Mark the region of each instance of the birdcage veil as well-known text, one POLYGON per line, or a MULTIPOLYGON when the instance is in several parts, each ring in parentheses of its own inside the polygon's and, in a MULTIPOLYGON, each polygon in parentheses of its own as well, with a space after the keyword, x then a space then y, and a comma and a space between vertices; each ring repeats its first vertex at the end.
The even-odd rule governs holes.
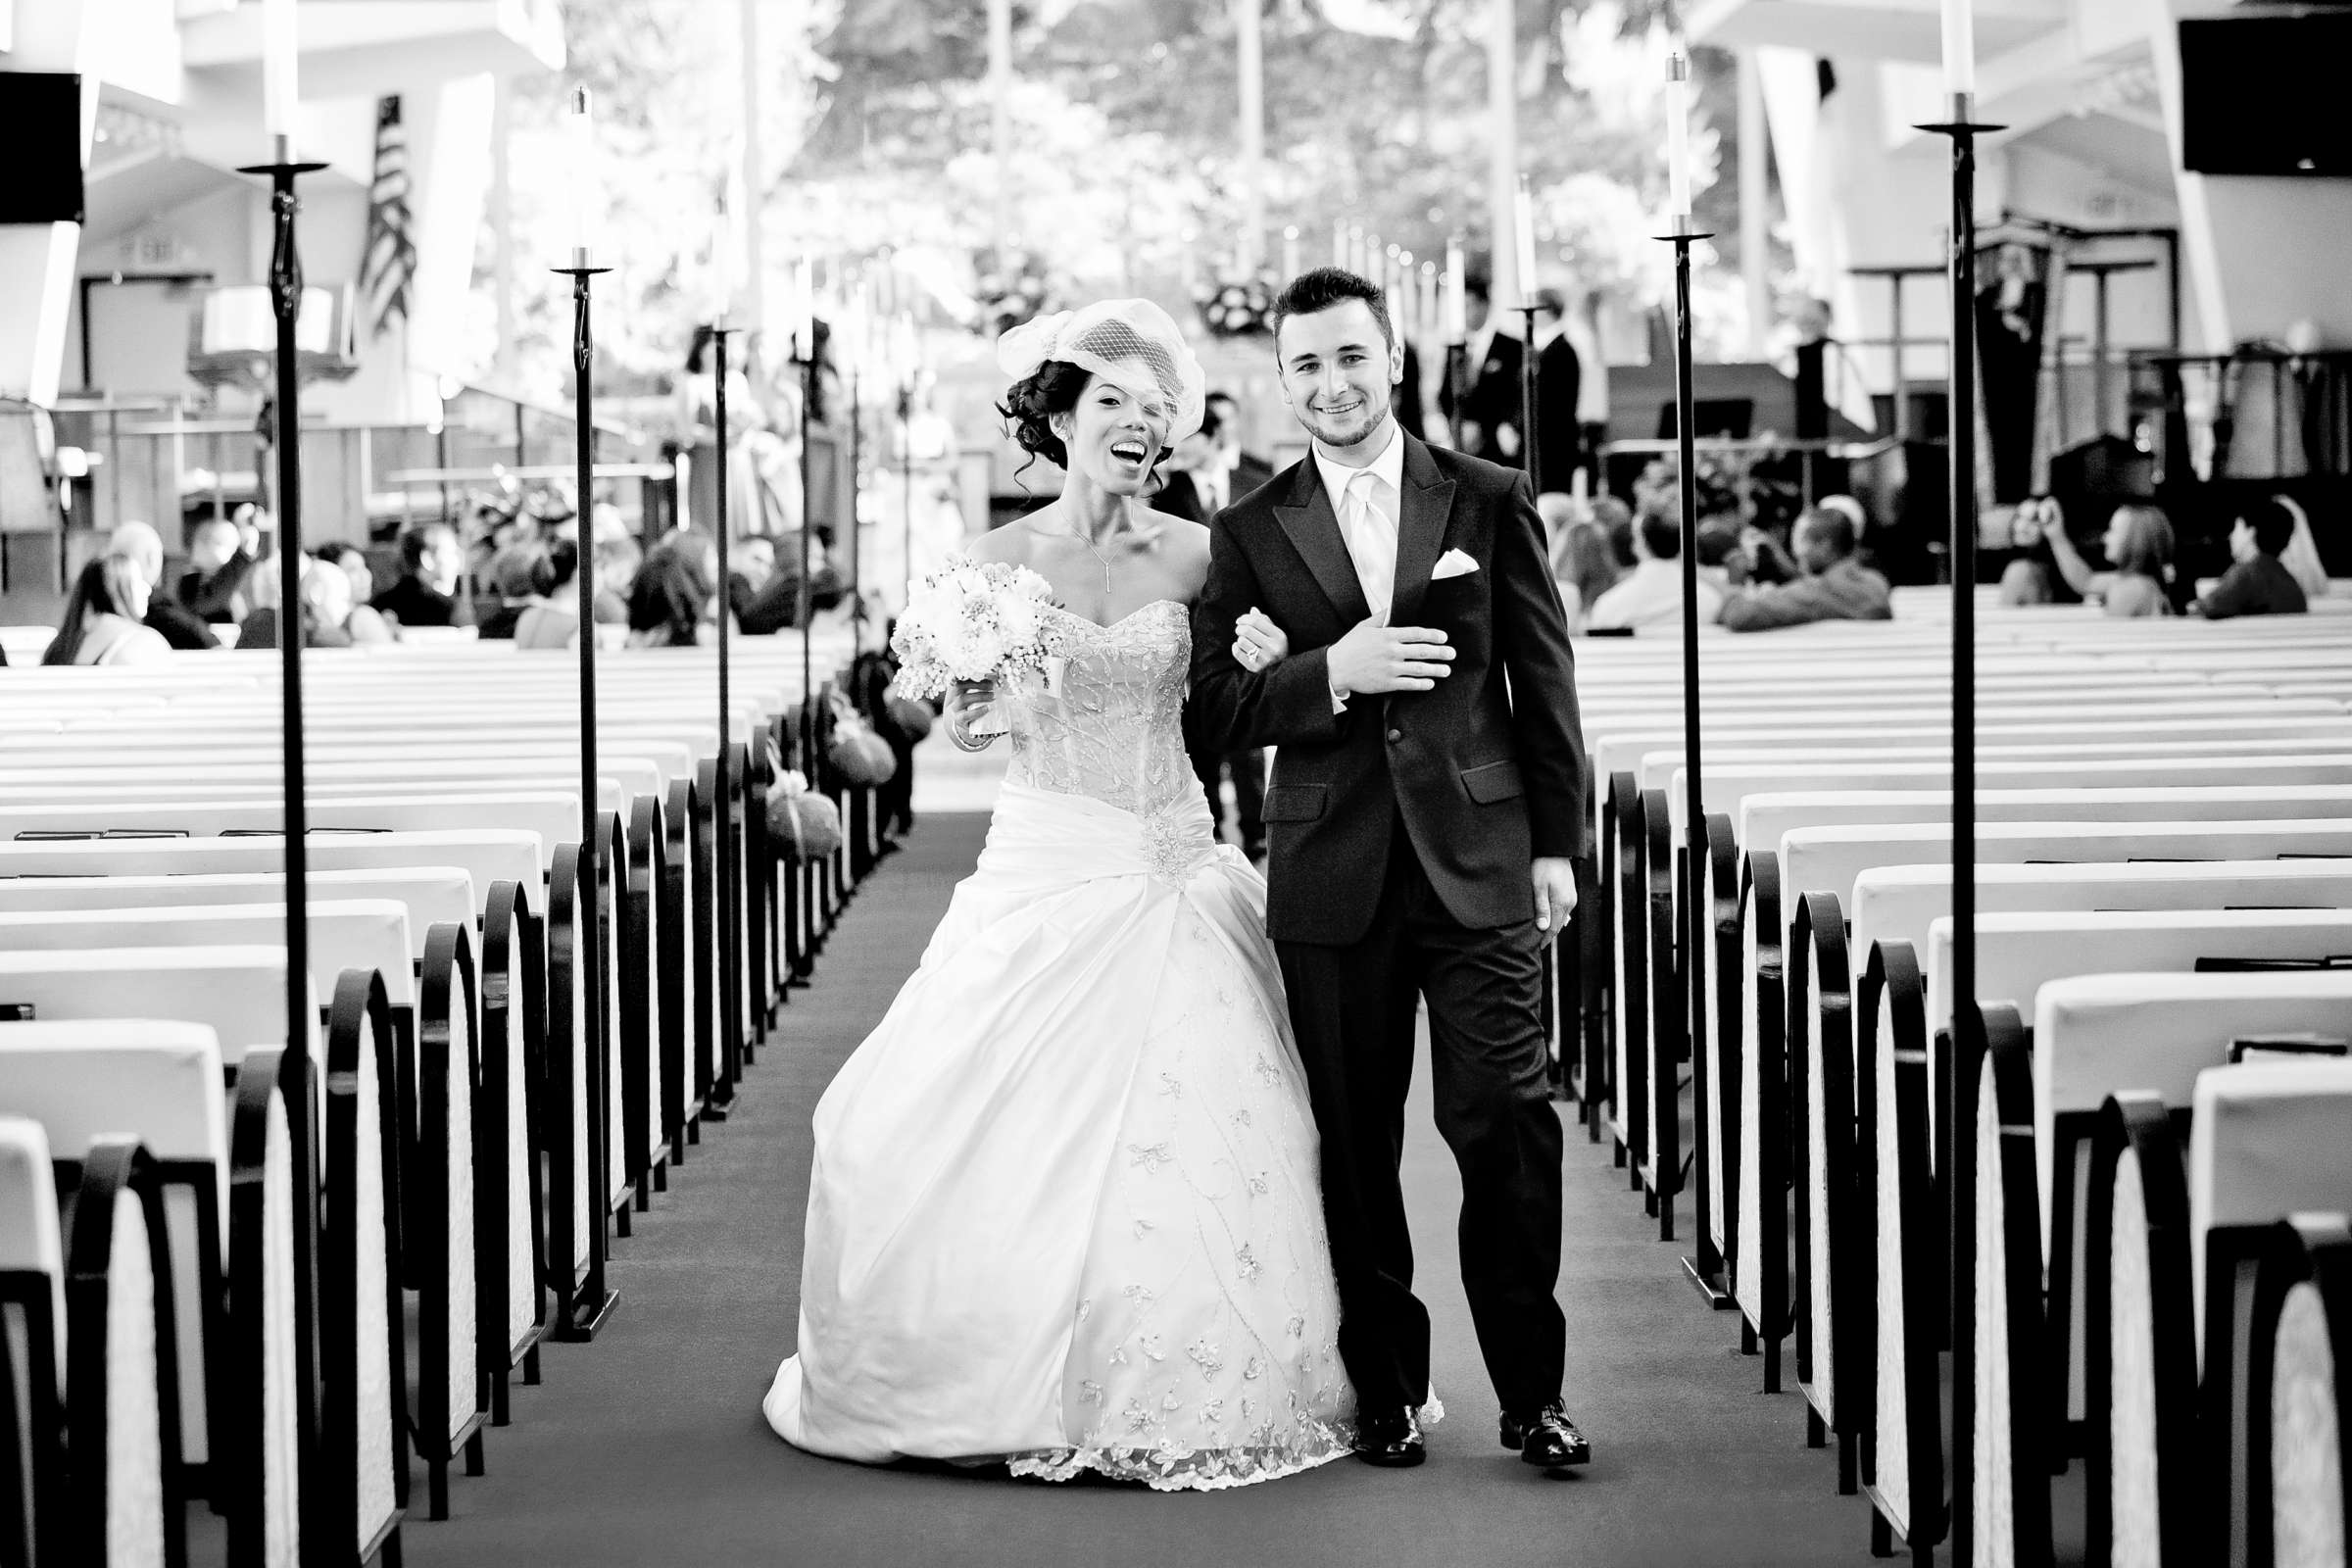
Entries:
POLYGON ((1034 375, 1045 363, 1059 361, 1079 366, 1137 397, 1159 402, 1171 418, 1166 440, 1170 445, 1199 429, 1203 416, 1206 375, 1165 310, 1146 299, 1102 301, 1076 311, 1037 318, 1005 332, 997 345, 1000 368, 1016 382, 1034 375))

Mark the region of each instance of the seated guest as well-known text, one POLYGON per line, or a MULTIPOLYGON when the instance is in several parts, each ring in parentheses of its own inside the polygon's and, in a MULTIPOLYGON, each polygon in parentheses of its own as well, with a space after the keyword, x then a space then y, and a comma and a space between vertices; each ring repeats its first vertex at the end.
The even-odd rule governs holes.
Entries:
POLYGON ((498 601, 478 618, 478 637, 482 640, 512 640, 519 617, 535 596, 535 584, 544 564, 545 548, 535 541, 509 544, 498 551, 490 563, 490 576, 498 601))
POLYGON ((1595 518, 1582 517, 1568 523, 1561 532, 1552 566, 1571 634, 1584 631, 1586 612, 1622 576, 1610 548, 1605 527, 1595 518))
POLYGON ((578 547, 572 539, 559 538, 553 542, 539 559, 534 600, 520 612, 514 629, 514 642, 522 650, 569 649, 576 646, 579 627, 578 581, 578 547))
POLYGON ((1850 517, 1841 512, 1815 508, 1802 514, 1793 530, 1795 564, 1803 574, 1792 582, 1750 586, 1732 596, 1723 606, 1722 624, 1736 632, 1757 631, 1828 620, 1883 620, 1891 618, 1889 585, 1884 576, 1857 561, 1858 535, 1850 517))
POLYGON ((709 536, 683 529, 664 537, 646 557, 629 599, 629 644, 633 647, 694 646, 713 635, 716 614, 722 612, 715 590, 715 546, 709 536))
MULTIPOLYGON (((777 570, 739 616, 740 628, 747 634, 763 635, 799 626, 799 604, 801 596, 801 536, 798 531, 778 537, 776 551, 777 570)), ((809 541, 812 608, 819 612, 834 609, 843 602, 846 592, 842 576, 834 566, 820 537, 811 537, 809 541)))
POLYGON ((2293 539, 2296 525, 2294 516, 2276 497, 2256 503, 2234 521, 2229 541, 2234 564, 2212 591, 2190 606, 2190 612, 2215 620, 2246 615, 2307 612, 2309 605, 2305 590, 2281 560, 2293 539))
POLYGON ((145 663, 169 659, 172 650, 161 634, 142 624, 150 590, 138 567, 121 556, 106 555, 85 564, 67 602, 60 628, 43 654, 43 665, 88 665, 145 663))
POLYGON ((402 628, 436 627, 470 624, 470 618, 456 597, 465 564, 464 552, 455 528, 438 520, 405 530, 399 542, 404 576, 374 601, 379 613, 402 628))
MULTIPOLYGON (((304 648, 349 648, 353 641, 344 624, 350 614, 350 581, 342 568, 305 557, 299 565, 304 648)), ((274 648, 278 645, 281 581, 279 561, 275 557, 260 564, 248 586, 255 606, 241 624, 236 647, 242 650, 274 648)))
POLYGON ((774 574, 776 564, 774 540, 757 535, 735 541, 730 552, 729 572, 729 602, 731 610, 740 617, 760 591, 774 574))
POLYGON ((1155 510, 1204 524, 1232 498, 1224 492, 1227 476, 1221 463, 1219 416, 1213 408, 1204 411, 1200 428, 1179 440, 1161 469, 1162 483, 1151 503, 1155 510))
MULTIPOLYGON (((1680 563, 1682 529, 1676 517, 1653 510, 1640 516, 1633 534, 1638 563, 1632 571, 1600 595, 1585 617, 1588 630, 1607 630, 1679 625, 1684 612, 1684 592, 1680 563)), ((1713 623, 1723 607, 1722 590, 1702 577, 1696 584, 1696 608, 1702 624, 1713 623)))
POLYGON ((2280 563, 2304 590, 2307 602, 2328 596, 2330 584, 2327 569, 2321 559, 2305 508, 2291 496, 2279 494, 2271 498, 2286 511, 2293 522, 2293 531, 2288 546, 2278 554, 2280 563))
POLYGON ((220 646, 208 623, 172 600, 163 587, 164 551, 160 534, 146 522, 134 520, 121 523, 110 536, 107 553, 130 561, 150 590, 143 624, 159 633, 174 651, 208 651, 220 646))
POLYGON ((200 521, 188 540, 191 568, 179 578, 176 601, 198 618, 213 624, 232 624, 241 619, 249 605, 240 593, 256 559, 245 551, 237 523, 217 515, 200 521))
POLYGON ((2173 613, 2168 588, 2174 545, 2173 531, 2163 512, 2151 506, 2126 505, 2115 510, 2101 543, 2113 570, 2095 572, 2082 555, 2064 525, 2062 511, 2054 501, 2046 503, 2041 535, 2066 582, 2078 595, 2100 599, 2105 615, 2122 619, 2173 613))
POLYGON ((1697 533, 1698 565, 1700 580, 1726 592, 1745 580, 1746 561, 1740 546, 1740 525, 1735 514, 1701 518, 1697 533))
POLYGON ((331 541, 318 548, 313 554, 318 561, 337 566, 344 572, 350 585, 352 610, 343 626, 356 646, 393 641, 393 631, 382 616, 372 608, 373 580, 366 552, 345 541, 331 541))
POLYGON ((608 537, 600 526, 594 545, 594 619, 599 626, 616 626, 625 633, 628 622, 628 603, 645 557, 637 539, 624 533, 608 537))

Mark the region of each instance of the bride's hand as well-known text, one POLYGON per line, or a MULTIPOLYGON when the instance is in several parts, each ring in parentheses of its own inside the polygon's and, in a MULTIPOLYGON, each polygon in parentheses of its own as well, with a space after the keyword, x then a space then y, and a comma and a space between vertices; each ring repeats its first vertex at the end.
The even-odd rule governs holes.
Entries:
POLYGON ((1259 610, 1252 608, 1237 620, 1233 656, 1245 668, 1257 672, 1269 670, 1287 657, 1290 647, 1287 634, 1259 610))
POLYGON ((969 752, 984 751, 1004 730, 996 711, 997 689, 994 681, 957 681, 948 695, 945 717, 950 740, 960 749, 969 752))

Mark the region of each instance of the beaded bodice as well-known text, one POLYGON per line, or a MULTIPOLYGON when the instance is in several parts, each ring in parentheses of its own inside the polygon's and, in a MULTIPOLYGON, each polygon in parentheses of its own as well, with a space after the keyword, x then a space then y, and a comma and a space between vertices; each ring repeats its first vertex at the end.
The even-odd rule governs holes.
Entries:
POLYGON ((1060 610, 1049 611, 1069 624, 1068 650, 1044 675, 1012 691, 1006 706, 1013 753, 1007 778, 1042 790, 1083 796, 1147 817, 1198 786, 1182 744, 1181 711, 1191 649, 1188 612, 1175 600, 1157 600, 1105 627, 1060 610))

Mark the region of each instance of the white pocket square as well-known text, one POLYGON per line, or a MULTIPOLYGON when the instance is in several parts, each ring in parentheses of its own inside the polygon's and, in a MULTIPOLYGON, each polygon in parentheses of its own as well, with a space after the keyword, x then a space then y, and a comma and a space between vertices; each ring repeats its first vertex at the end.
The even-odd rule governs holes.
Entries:
POLYGON ((1450 549, 1443 555, 1432 572, 1432 581, 1444 580, 1473 573, 1479 570, 1477 563, 1460 549, 1450 549))

